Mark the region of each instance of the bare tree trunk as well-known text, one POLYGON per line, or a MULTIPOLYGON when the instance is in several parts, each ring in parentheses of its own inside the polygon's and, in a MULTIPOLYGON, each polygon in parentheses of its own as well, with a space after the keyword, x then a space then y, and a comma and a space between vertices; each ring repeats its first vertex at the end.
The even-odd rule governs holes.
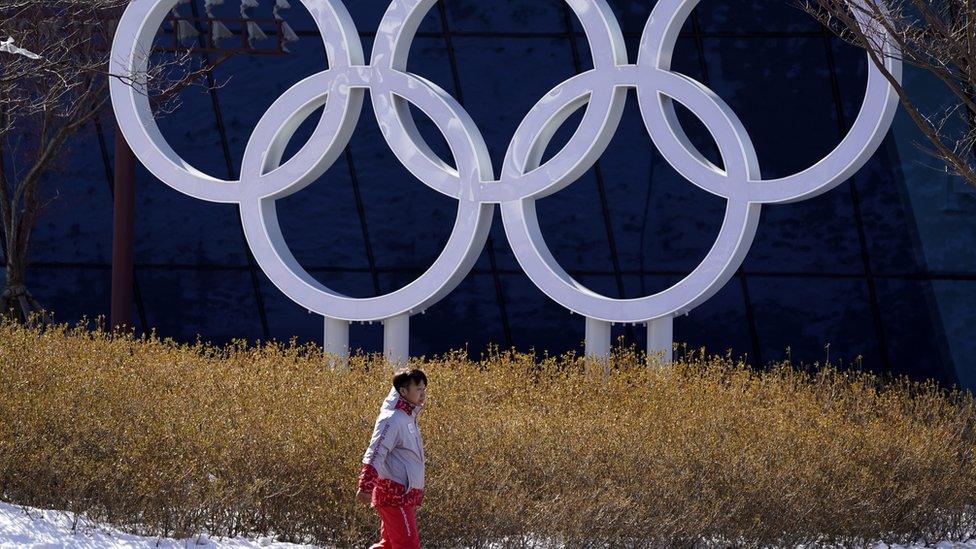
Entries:
POLYGON ((109 104, 109 78, 118 78, 129 85, 144 83, 140 88, 148 95, 158 115, 179 103, 177 93, 234 55, 234 49, 198 66, 189 47, 177 45, 164 57, 153 61, 145 73, 133 75, 110 75, 108 68, 114 25, 129 0, 0 0, 0 37, 14 41, 22 53, 0 52, 0 226, 4 248, 6 273, 0 299, 0 315, 25 320, 42 309, 27 289, 29 246, 32 230, 48 201, 40 187, 46 174, 52 173, 69 139, 109 104), (15 131, 30 138, 12 143, 5 138, 15 131), (4 170, 4 154, 11 161, 4 170))
POLYGON ((25 281, 26 267, 16 258, 16 254, 7 256, 6 267, 5 287, 2 296, 4 314, 9 318, 26 321, 34 310, 31 304, 33 300, 26 288, 25 281))
MULTIPOLYGON (((15 298, 13 288, 19 278, 22 287, 23 275, 19 276, 14 255, 10 252, 16 248, 11 240, 12 233, 11 228, 13 214, 10 201, 10 195, 7 185, 6 169, 4 161, 4 141, 0 138, 0 222, 2 229, 3 246, 5 257, 5 279, 4 290, 0 297, 0 314, 9 318, 20 318, 23 313, 17 311, 20 307, 19 299, 15 298)), ((0 112, 0 126, 4 125, 6 120, 3 112, 0 112)))
POLYGON ((26 244, 29 237, 30 225, 33 221, 27 217, 29 212, 19 213, 14 209, 6 220, 3 226, 7 244, 7 252, 5 267, 5 283, 1 301, 3 314, 9 318, 27 322, 34 313, 43 313, 43 309, 28 290, 26 286, 27 262, 27 248, 26 244))
MULTIPOLYGON (((12 194, 7 186, 6 176, 0 176, 0 208, 6 253, 4 290, 0 296, 0 305, 6 317, 23 321, 29 321, 34 313, 43 313, 43 309, 26 287, 29 241, 34 222, 41 207, 36 194, 41 174, 36 164, 26 177, 16 183, 12 194)), ((54 135, 50 136, 50 117, 45 116, 39 144, 43 151, 41 158, 46 166, 49 162, 48 158, 56 154, 65 141, 65 128, 58 128, 54 135)))

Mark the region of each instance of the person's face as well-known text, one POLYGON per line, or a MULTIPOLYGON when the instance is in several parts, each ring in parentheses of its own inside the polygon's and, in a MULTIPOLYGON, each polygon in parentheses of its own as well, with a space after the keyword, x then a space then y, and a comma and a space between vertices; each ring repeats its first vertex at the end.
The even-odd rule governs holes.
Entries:
POLYGON ((424 403, 426 391, 426 383, 422 382, 411 382, 405 387, 403 387, 399 390, 401 395, 407 400, 413 404, 418 404, 422 405, 424 403))

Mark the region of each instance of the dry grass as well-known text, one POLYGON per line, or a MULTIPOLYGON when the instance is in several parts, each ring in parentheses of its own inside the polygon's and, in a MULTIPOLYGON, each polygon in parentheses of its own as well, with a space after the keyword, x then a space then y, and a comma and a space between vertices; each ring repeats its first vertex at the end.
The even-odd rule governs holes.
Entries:
MULTIPOLYGON (((883 538, 890 542, 974 535, 976 494, 976 408, 971 394, 825 367, 811 374, 785 364, 761 373, 723 357, 690 356, 666 368, 647 369, 633 352, 615 355, 609 377, 573 355, 539 362, 529 355, 496 352, 475 363, 458 353, 422 362, 431 380, 422 421, 427 451, 427 496, 417 515, 425 547, 481 546, 506 537, 516 547, 529 535, 579 546, 689 546, 699 539, 723 539, 739 545, 794 544, 813 541, 851 544, 883 538)), ((377 537, 378 519, 370 508, 354 505, 356 474, 380 402, 388 390, 390 371, 377 357, 354 357, 349 370, 329 369, 317 348, 280 345, 185 346, 153 338, 135 339, 60 327, 43 330, 0 324, 0 495, 8 501, 80 512, 146 533, 187 536, 204 528, 217 535, 272 532, 283 539, 362 547, 377 537)))

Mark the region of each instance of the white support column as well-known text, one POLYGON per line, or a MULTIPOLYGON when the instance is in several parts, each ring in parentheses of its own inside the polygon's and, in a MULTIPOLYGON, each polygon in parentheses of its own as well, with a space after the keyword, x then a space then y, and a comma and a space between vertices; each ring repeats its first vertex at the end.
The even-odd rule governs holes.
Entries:
POLYGON ((386 358, 391 364, 399 362, 406 362, 409 358, 409 314, 403 314, 383 320, 384 328, 384 354, 386 358))
POLYGON ((659 360, 654 356, 663 352, 663 358, 659 359, 663 363, 668 363, 672 361, 673 327, 673 316, 667 316, 652 320, 647 323, 647 353, 649 365, 655 360, 659 360))
POLYGON ((611 323, 587 317, 585 328, 585 353, 587 356, 600 357, 605 357, 609 355, 611 346, 611 323))
POLYGON ((342 358, 347 358, 349 354, 349 324, 347 321, 326 317, 324 318, 324 351, 342 358))

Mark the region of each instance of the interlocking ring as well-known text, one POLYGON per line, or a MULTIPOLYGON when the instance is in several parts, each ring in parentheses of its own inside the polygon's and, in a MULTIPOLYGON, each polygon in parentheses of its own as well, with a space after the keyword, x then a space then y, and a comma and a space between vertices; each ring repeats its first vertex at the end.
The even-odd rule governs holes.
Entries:
MULTIPOLYGON (((868 84, 862 108, 848 134, 828 156, 802 172, 774 180, 762 179, 752 140, 732 109, 703 84, 670 69, 671 56, 681 27, 699 0, 658 0, 644 28, 637 64, 629 64, 620 25, 604 0, 566 0, 581 23, 590 45, 594 67, 557 85, 529 111, 511 140, 497 179, 481 131, 457 101, 435 84, 405 71, 410 45, 423 18, 437 0, 393 0, 380 23, 369 64, 365 64, 361 43, 350 15, 340 0, 304 0, 323 38, 330 68, 298 82, 277 99, 259 121, 246 146, 239 181, 226 181, 208 176, 184 162, 163 139, 150 111, 143 76, 155 32, 177 0, 132 0, 121 19, 113 45, 112 72, 134 77, 134 87, 114 78, 111 84, 112 103, 121 129, 135 154, 157 178, 181 192, 208 201, 239 204, 247 242, 261 268, 281 291, 304 307, 329 318, 350 321, 380 320, 421 311, 452 291, 471 270, 487 239, 495 204, 500 204, 505 231, 519 264, 536 286, 564 307, 590 318, 612 322, 643 322, 687 312, 717 292, 741 264, 755 236, 762 205, 794 202, 825 193, 856 172, 878 148, 896 112, 898 97, 881 72, 869 61, 868 84), (636 89, 642 117, 653 142, 667 162, 691 183, 728 201, 718 238, 701 263, 678 283, 656 294, 633 299, 614 299, 592 292, 570 276, 554 258, 542 237, 534 202, 573 183, 598 161, 618 127, 629 87, 636 89), (458 201, 457 217, 447 245, 427 271, 402 289, 374 298, 349 298, 319 283, 300 266, 285 243, 277 220, 275 201, 303 189, 333 165, 354 131, 367 87, 384 138, 400 162, 425 185, 458 201), (675 116, 674 101, 682 104, 704 124, 718 146, 724 169, 715 166, 691 144, 675 116), (410 112, 410 103, 430 118, 446 139, 454 164, 438 157, 420 134, 410 112), (323 114, 311 137, 291 159, 281 164, 283 150, 299 126, 315 110, 324 105, 323 114), (580 125, 564 147, 542 164, 544 152, 556 130, 578 109, 585 109, 580 125)), ((901 79, 899 52, 884 30, 862 16, 858 21, 868 35, 884 44, 886 69, 901 79)))

